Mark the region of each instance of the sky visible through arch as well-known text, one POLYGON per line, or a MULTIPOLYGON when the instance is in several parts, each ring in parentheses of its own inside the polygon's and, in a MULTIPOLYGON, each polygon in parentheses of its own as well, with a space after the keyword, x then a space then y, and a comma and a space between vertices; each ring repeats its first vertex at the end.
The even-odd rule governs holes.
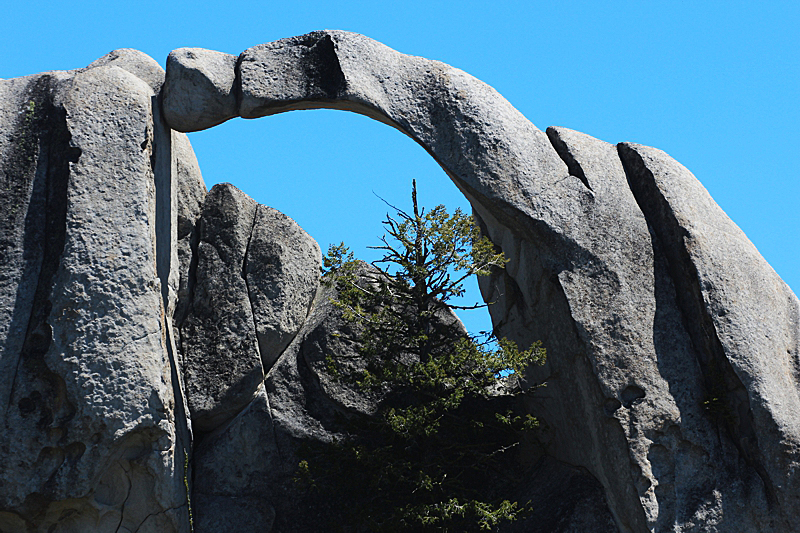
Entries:
MULTIPOLYGON (((164 65, 168 51, 187 45, 237 54, 250 46, 319 29, 341 29, 362 33, 400 51, 450 63, 493 86, 538 127, 565 126, 613 143, 631 141, 661 148, 689 168, 789 285, 800 292, 800 73, 800 2, 784 0, 766 2, 718 1, 697 2, 585 1, 539 2, 412 1, 396 2, 268 2, 139 1, 135 3, 30 1, 5 3, 0 28, 0 79, 51 70, 79 68, 116 48, 138 48, 164 65)), ((377 242, 386 208, 371 191, 401 205, 408 205, 411 178, 417 178, 424 205, 467 206, 454 186, 423 149, 394 129, 356 114, 333 111, 300 111, 249 121, 239 119, 191 136, 207 184, 230 181, 261 202, 288 213, 326 249, 328 243, 344 240, 362 257, 366 245, 377 242)), ((483 328, 480 321, 467 324, 473 329, 483 328)))
MULTIPOLYGON (((202 170, 213 166, 214 175, 239 187, 258 200, 287 214, 317 240, 324 255, 329 245, 344 242, 361 259, 371 261, 379 259, 383 253, 368 247, 379 245, 384 232, 382 221, 394 211, 387 203, 410 212, 412 179, 416 179, 419 205, 428 209, 443 203, 451 214, 459 208, 467 215, 472 214, 470 205, 438 164, 422 147, 399 131, 373 119, 349 112, 332 110, 304 110, 250 120, 237 119, 208 130, 189 134, 202 170), (247 157, 225 157, 233 153, 245 153, 247 157)), ((473 311, 458 311, 459 315, 472 332, 491 330, 491 324, 485 308, 473 311)), ((467 294, 458 303, 465 306, 483 303, 475 279, 466 282, 467 294)))

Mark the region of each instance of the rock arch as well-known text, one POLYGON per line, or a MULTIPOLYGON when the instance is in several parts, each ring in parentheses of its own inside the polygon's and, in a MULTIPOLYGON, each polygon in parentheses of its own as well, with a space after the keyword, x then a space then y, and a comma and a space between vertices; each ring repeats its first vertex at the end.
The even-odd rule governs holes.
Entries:
MULTIPOLYGON (((3 290, 0 397, 3 401, 2 464, 43 465, 29 480, 8 469, 0 477, 0 527, 14 529, 58 522, 64 527, 185 529, 182 457, 189 436, 181 425, 184 387, 170 316, 185 313, 186 278, 193 253, 190 242, 202 198, 180 201, 178 187, 199 173, 184 132, 211 127, 233 117, 255 118, 297 109, 332 108, 361 113, 397 128, 427 149, 468 199, 483 230, 511 259, 507 269, 480 284, 500 333, 523 344, 542 339, 550 361, 535 379, 547 378, 546 394, 532 397, 531 408, 549 423, 547 452, 563 463, 586 469, 600 483, 618 531, 789 531, 799 521, 800 391, 800 302, 688 170, 659 150, 627 143, 615 146, 561 127, 540 131, 488 85, 444 63, 403 55, 356 33, 322 31, 257 46, 236 57, 202 49, 179 49, 169 55, 166 78, 152 59, 130 49, 114 52, 81 70, 0 81, 0 119, 9 124, 0 140, 4 174, 14 190, 3 198, 10 216, 4 253, 9 259, 3 290), (26 418, 42 411, 47 427, 26 426, 26 418), (119 369, 107 383, 83 378, 119 369), (109 429, 100 413, 117 413, 109 429), (56 197, 57 210, 42 211, 56 197), (38 366, 23 362, 33 352, 38 366), (119 269, 117 249, 126 257, 119 269)), ((241 413, 274 419, 268 389, 290 374, 268 379, 241 413)), ((228 188, 217 193, 218 202, 239 206, 254 226, 260 209, 228 188)), ((247 497, 226 495, 227 500, 207 500, 209 513, 259 507, 247 497)), ((262 526, 274 518, 274 510, 260 507, 262 526)))
POLYGON ((337 31, 322 31, 253 47, 236 58, 229 55, 222 70, 214 52, 180 49, 169 56, 163 102, 165 117, 172 127, 186 131, 205 128, 234 116, 254 118, 297 109, 330 108, 358 112, 395 127, 425 147, 470 201, 484 230, 512 259, 506 272, 481 285, 486 297, 499 303, 491 307, 494 320, 504 334, 521 342, 542 338, 550 351, 549 387, 557 401, 536 406, 560 426, 553 429, 558 458, 586 468, 602 482, 620 531, 660 530, 697 521, 710 505, 729 517, 734 514, 729 495, 749 485, 763 487, 743 522, 778 527, 793 522, 797 507, 785 489, 798 483, 789 466, 795 462, 794 444, 772 447, 757 435, 777 431, 790 442, 797 442, 799 423, 783 402, 799 407, 795 376, 797 345, 796 298, 687 170, 659 150, 624 143, 616 147, 576 132, 554 127, 543 134, 493 89, 460 70, 436 61, 404 55, 361 35, 337 31), (714 429, 694 421, 708 416, 708 401, 723 389, 727 410, 738 413, 727 429, 730 444, 714 444, 714 429), (781 308, 767 335, 747 326, 747 314, 781 308), (734 467, 726 450, 731 445, 747 466, 734 467), (774 505, 781 509, 781 518, 771 515, 774 505))

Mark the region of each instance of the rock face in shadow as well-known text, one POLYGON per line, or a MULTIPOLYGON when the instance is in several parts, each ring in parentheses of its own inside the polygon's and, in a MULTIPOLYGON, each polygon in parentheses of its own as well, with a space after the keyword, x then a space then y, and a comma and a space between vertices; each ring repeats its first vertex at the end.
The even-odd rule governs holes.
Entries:
POLYGON ((615 146, 565 128, 538 129, 489 86, 443 63, 401 54, 365 37, 341 31, 322 31, 256 46, 234 57, 207 50, 183 49, 171 53, 166 76, 156 62, 136 50, 117 50, 82 69, 0 81, 0 344, 0 527, 0 531, 189 531, 189 494, 196 531, 315 531, 331 502, 314 502, 292 494, 291 477, 303 442, 327 441, 340 431, 339 418, 369 412, 369 401, 325 376, 324 354, 352 350, 335 332, 345 326, 318 285, 319 247, 293 221, 226 184, 207 191, 185 132, 210 127, 235 116, 254 118, 297 109, 330 108, 359 112, 395 127, 424 146, 470 201, 481 229, 511 261, 480 283, 498 333, 524 345, 543 340, 549 362, 525 377, 548 384, 531 397, 528 408, 545 422, 544 451, 520 491, 544 509, 537 521, 514 526, 519 531, 791 532, 800 521, 800 410, 799 375, 800 302, 688 170, 660 150, 627 143, 615 146))
POLYGON ((302 326, 318 286, 321 257, 318 245, 294 221, 273 209, 260 205, 229 183, 213 187, 204 200, 198 228, 197 261, 189 275, 194 281, 187 315, 180 326, 186 392, 193 428, 207 433, 232 418, 252 400, 269 369, 302 326))
POLYGON ((175 171, 178 181, 176 224, 177 231, 176 240, 178 263, 178 284, 176 308, 173 317, 176 325, 181 325, 185 319, 191 299, 191 294, 194 288, 199 232, 198 226, 207 190, 195 156, 187 137, 182 135, 174 138, 172 149, 176 163, 175 171))
MULTIPOLYGON (((332 353, 345 360, 361 360, 351 339, 352 325, 330 301, 335 295, 333 289, 322 286, 319 290, 303 327, 269 372, 254 400, 233 420, 204 437, 197 446, 194 461, 193 503, 198 509, 194 526, 197 533, 217 532, 220 524, 227 524, 230 531, 251 530, 297 533, 325 530, 330 527, 330 518, 340 507, 352 504, 328 493, 324 498, 295 481, 299 460, 308 457, 308 445, 338 439, 350 429, 347 420, 373 415, 377 409, 373 399, 368 398, 354 385, 336 379, 328 373, 325 356, 332 353), (250 506, 252 512, 242 513, 243 506, 250 506)), ((547 457, 540 457, 532 467, 526 467, 526 474, 510 496, 521 502, 532 500, 541 503, 541 510, 534 516, 502 531, 568 532, 589 531, 604 533, 617 531, 597 480, 585 471, 547 457)))
POLYGON ((250 402, 264 375, 260 357, 246 282, 242 274, 257 208, 256 202, 230 184, 214 186, 205 198, 199 228, 200 232, 194 288, 188 314, 181 327, 181 352, 183 356, 187 399, 193 428, 200 431, 209 431, 234 415, 250 402))

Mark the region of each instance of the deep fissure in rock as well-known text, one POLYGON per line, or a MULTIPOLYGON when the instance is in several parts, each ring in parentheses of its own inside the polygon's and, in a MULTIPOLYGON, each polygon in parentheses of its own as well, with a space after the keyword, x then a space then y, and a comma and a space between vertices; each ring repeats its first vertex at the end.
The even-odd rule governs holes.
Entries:
POLYGON ((593 190, 588 180, 582 167, 575 159, 568 146, 560 137, 556 129, 550 126, 546 130, 546 134, 556 152, 567 166, 570 175, 579 178, 589 190, 593 190))
POLYGON ((744 460, 755 470, 764 484, 768 503, 773 506, 777 504, 776 490, 763 464, 747 391, 728 360, 717 334, 716 329, 705 305, 697 270, 685 246, 685 232, 671 211, 668 203, 656 186, 655 179, 636 151, 621 142, 617 147, 632 192, 646 219, 651 233, 657 237, 667 262, 669 272, 676 290, 676 298, 684 318, 684 324, 699 357, 698 362, 705 382, 707 411, 711 420, 726 432, 744 460))

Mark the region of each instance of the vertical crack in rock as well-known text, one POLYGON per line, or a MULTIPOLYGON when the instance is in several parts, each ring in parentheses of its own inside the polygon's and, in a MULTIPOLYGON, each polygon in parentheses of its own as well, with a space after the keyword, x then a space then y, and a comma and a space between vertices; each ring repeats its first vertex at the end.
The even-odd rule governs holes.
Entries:
MULTIPOLYGON (((174 319, 178 354, 181 359, 181 367, 186 364, 187 345, 185 339, 186 334, 185 327, 185 322, 192 308, 195 296, 195 289, 197 281, 197 275, 199 256, 198 248, 202 229, 202 217, 198 217, 196 223, 189 238, 189 245, 191 254, 187 274, 187 288, 184 302, 179 301, 174 319)), ((185 373, 185 369, 180 370, 185 373)))
POLYGON ((250 251, 250 247, 258 219, 259 206, 257 206, 255 212, 244 252, 244 257, 242 263, 241 276, 245 285, 247 296, 247 301, 249 304, 253 330, 256 336, 256 342, 254 346, 258 357, 261 361, 264 375, 269 370, 264 362, 264 357, 261 351, 260 340, 258 334, 259 330, 256 317, 256 309, 253 300, 252 294, 247 275, 250 251))
POLYGON ((172 184, 176 188, 177 230, 177 259, 179 268, 177 301, 173 321, 180 344, 179 356, 182 357, 183 351, 181 330, 192 304, 197 275, 198 251, 201 230, 200 226, 203 203, 207 193, 197 161, 188 139, 184 134, 173 132, 171 137, 174 179, 172 184))
POLYGON ((703 298, 699 274, 687 248, 687 230, 682 227, 657 185, 653 174, 636 150, 625 143, 616 145, 632 192, 652 231, 658 239, 665 254, 670 276, 676 289, 677 302, 684 316, 684 323, 698 354, 698 361, 705 384, 708 411, 710 416, 719 427, 725 430, 742 457, 763 481, 769 505, 776 505, 778 501, 775 488, 764 465, 747 390, 728 360, 711 316, 703 298))
POLYGON ((150 160, 155 186, 155 229, 157 274, 161 284, 161 292, 165 313, 170 314, 174 306, 170 292, 170 277, 172 266, 173 243, 172 239, 176 229, 173 223, 175 214, 173 202, 173 179, 171 165, 171 132, 161 119, 158 101, 159 97, 156 95, 151 98, 153 126, 150 160))
POLYGON ((266 374, 299 332, 308 316, 310 307, 319 284, 319 270, 321 262, 321 254, 318 244, 291 218, 270 207, 258 205, 243 270, 254 320, 261 361, 266 374))
POLYGON ((120 463, 120 466, 127 476, 128 482, 126 495, 121 505, 119 522, 115 530, 115 533, 119 533, 120 529, 125 518, 125 509, 131 494, 133 484, 130 478, 130 471, 126 469, 123 463, 120 463))
POLYGON ((570 175, 579 178, 589 190, 593 190, 585 173, 579 162, 576 160, 569 147, 561 138, 558 131, 552 127, 547 127, 546 134, 556 152, 567 166, 570 175))
POLYGON ((243 97, 242 80, 242 71, 241 67, 244 56, 242 52, 237 58, 234 69, 234 77, 233 90, 232 90, 235 100, 235 107, 237 115, 241 116, 241 105, 243 97))
POLYGON ((160 95, 156 94, 151 99, 152 104, 153 138, 151 148, 151 167, 155 184, 155 218, 156 272, 161 284, 163 340, 170 366, 170 382, 173 394, 175 427, 176 427, 175 459, 174 464, 177 477, 182 480, 188 474, 182 470, 188 467, 180 459, 182 453, 191 453, 193 439, 184 391, 180 376, 182 370, 177 359, 177 347, 176 330, 174 326, 173 315, 177 307, 177 288, 172 280, 179 277, 173 269, 178 268, 177 249, 177 177, 174 173, 173 160, 172 131, 163 120, 161 114, 160 95))

